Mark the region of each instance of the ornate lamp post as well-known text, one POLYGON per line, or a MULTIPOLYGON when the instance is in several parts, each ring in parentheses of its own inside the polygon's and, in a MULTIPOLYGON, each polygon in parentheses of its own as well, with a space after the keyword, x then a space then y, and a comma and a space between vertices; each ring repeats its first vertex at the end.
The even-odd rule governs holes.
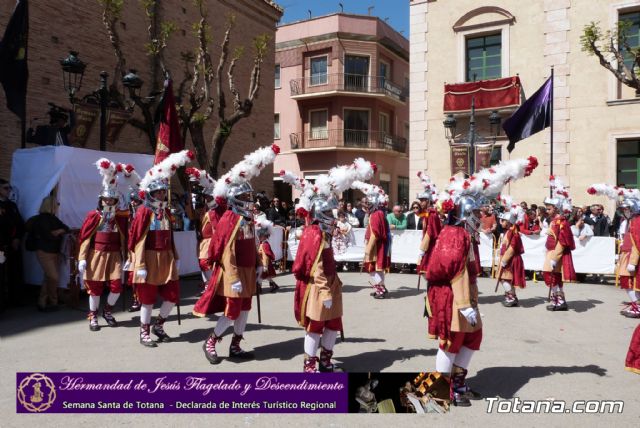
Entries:
MULTIPOLYGON (((479 134, 476 128, 475 111, 475 97, 472 97, 468 134, 462 138, 460 144, 468 146, 470 154, 469 158, 470 168, 470 175, 476 171, 475 165, 476 161, 475 156, 475 144, 484 142, 485 138, 479 134)), ((489 116, 491 147, 493 147, 500 132, 501 118, 497 110, 493 110, 489 116)), ((445 136, 452 146, 455 141, 456 135, 455 133, 457 122, 453 114, 448 114, 443 123, 445 130, 445 136)))
MULTIPOLYGON (((77 102, 76 94, 80 89, 86 65, 87 64, 78 59, 78 51, 70 51, 69 56, 59 61, 62 68, 64 87, 68 94, 71 103, 74 104, 77 102)), ((109 99, 109 94, 107 88, 107 83, 108 73, 103 70, 100 74, 100 88, 92 94, 98 101, 100 108, 100 151, 106 151, 106 132, 107 110, 109 99)))

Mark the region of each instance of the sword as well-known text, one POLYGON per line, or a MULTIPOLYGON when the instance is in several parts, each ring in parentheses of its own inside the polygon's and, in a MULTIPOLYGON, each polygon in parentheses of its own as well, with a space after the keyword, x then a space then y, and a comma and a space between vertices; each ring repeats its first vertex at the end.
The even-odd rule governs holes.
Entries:
POLYGON ((257 287, 256 292, 257 303, 258 315, 258 321, 260 325, 262 323, 261 318, 261 311, 260 296, 260 292, 261 288, 259 287, 257 287))

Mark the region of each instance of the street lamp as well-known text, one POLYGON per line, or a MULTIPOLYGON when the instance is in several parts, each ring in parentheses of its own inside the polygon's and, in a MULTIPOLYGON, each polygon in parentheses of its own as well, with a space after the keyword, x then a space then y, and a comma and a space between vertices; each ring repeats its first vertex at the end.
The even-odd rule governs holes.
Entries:
MULTIPOLYGON (((64 87, 68 94, 71 103, 75 105, 76 101, 75 94, 79 91, 86 66, 86 64, 79 60, 77 51, 71 51, 68 57, 59 61, 62 68, 64 87)), ((107 81, 108 73, 103 70, 100 74, 100 88, 92 94, 98 100, 100 107, 100 151, 106 151, 106 131, 107 109, 109 98, 109 94, 107 88, 107 81)))
POLYGON ((74 51, 70 51, 68 57, 59 61, 62 67, 64 88, 67 93, 72 104, 75 102, 75 95, 79 90, 81 86, 84 73, 87 64, 83 62, 78 58, 78 52, 74 51))
MULTIPOLYGON (((469 124, 469 130, 467 135, 462 140, 464 141, 460 144, 468 145, 470 152, 470 174, 475 173, 475 145, 480 142, 484 142, 484 137, 478 134, 476 129, 475 112, 475 97, 472 97, 469 124)), ((492 144, 492 148, 500 132, 501 118, 497 110, 493 110, 489 117, 489 121, 492 144)), ((453 144, 455 139, 455 133, 457 122, 453 114, 448 114, 443 123, 445 130, 445 135, 451 144, 453 144)))
POLYGON ((140 97, 141 88, 144 82, 137 73, 137 70, 131 68, 126 75, 122 78, 122 82, 123 86, 129 90, 129 94, 132 99, 140 97))

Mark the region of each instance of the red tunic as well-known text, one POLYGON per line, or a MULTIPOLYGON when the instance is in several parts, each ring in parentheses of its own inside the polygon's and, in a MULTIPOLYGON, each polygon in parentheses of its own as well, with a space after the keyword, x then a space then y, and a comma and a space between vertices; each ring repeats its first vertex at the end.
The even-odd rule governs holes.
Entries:
POLYGON ((240 216, 227 209, 216 225, 215 233, 211 240, 208 252, 208 262, 214 265, 212 276, 204 293, 196 303, 193 310, 194 315, 201 316, 224 311, 226 306, 225 291, 231 288, 231 284, 225 284, 224 278, 225 274, 230 274, 232 269, 239 274, 238 278, 242 283, 244 293, 255 289, 255 284, 247 284, 245 272, 253 269, 255 278, 256 252, 255 240, 251 243, 249 239, 242 239, 241 233, 237 228, 240 216), (236 232, 234 237, 235 243, 235 254, 233 254, 233 266, 228 266, 230 272, 225 272, 224 263, 230 261, 223 258, 231 256, 224 251, 228 248, 235 230, 236 232))
POLYGON ((574 237, 569 224, 564 216, 558 215, 551 223, 548 232, 546 244, 546 248, 548 252, 555 250, 558 243, 563 247, 562 254, 560 262, 562 271, 562 280, 568 282, 576 282, 577 278, 573 263, 571 251, 575 249, 574 237))
POLYGON ((388 222, 382 210, 376 210, 370 215, 369 224, 365 233, 365 240, 367 243, 365 250, 365 259, 363 265, 363 271, 370 272, 381 271, 386 272, 390 267, 390 230, 388 222))
POLYGON ((640 374, 640 324, 635 329, 633 334, 631 340, 626 358, 625 365, 626 370, 630 371, 637 374, 640 374))
POLYGON ((519 231, 517 226, 512 226, 507 232, 500 250, 501 259, 510 247, 512 251, 512 256, 503 269, 502 267, 504 273, 509 273, 511 278, 508 279, 514 287, 526 288, 526 283, 525 270, 522 258, 522 254, 524 254, 524 249, 519 231))
POLYGON ((458 309, 477 306, 477 288, 469 269, 470 265, 469 259, 472 249, 471 239, 468 232, 462 227, 447 225, 442 229, 432 253, 426 274, 428 282, 428 300, 427 304, 429 337, 440 339, 441 344, 450 344, 453 338, 452 332, 471 333, 481 329, 481 322, 478 318, 478 324, 471 326, 461 314, 458 309))
POLYGON ((260 244, 260 256, 262 263, 263 268, 262 277, 263 279, 267 279, 272 278, 276 276, 276 272, 273 263, 275 256, 268 241, 265 241, 260 244))
POLYGON ((426 272, 430 257, 438 237, 442 228, 442 224, 437 212, 434 208, 430 208, 427 213, 423 221, 423 240, 425 235, 429 235, 429 242, 428 247, 423 256, 418 267, 418 273, 426 272))

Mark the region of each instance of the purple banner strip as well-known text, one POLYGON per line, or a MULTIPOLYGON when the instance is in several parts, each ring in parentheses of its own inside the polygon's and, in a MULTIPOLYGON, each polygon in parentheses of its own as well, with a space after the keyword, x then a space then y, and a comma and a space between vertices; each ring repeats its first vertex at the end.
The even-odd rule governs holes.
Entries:
POLYGON ((348 377, 346 373, 305 374, 301 373, 120 373, 116 372, 98 373, 17 373, 17 413, 348 413, 348 377))

